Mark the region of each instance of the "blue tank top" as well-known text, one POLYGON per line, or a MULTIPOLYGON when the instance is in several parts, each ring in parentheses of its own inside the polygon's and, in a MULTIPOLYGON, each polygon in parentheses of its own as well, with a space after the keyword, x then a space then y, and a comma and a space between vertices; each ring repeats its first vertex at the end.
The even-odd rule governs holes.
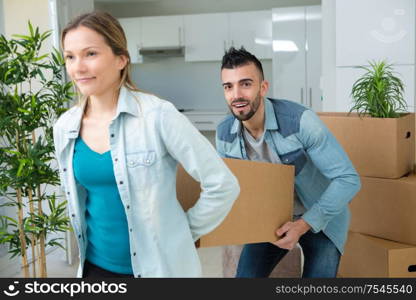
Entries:
POLYGON ((92 263, 106 270, 117 273, 128 274, 133 274, 130 255, 130 250, 127 220, 123 205, 119 194, 113 169, 113 165, 110 151, 100 154, 90 149, 80 136, 76 139, 73 161, 74 176, 77 182, 83 186, 87 192, 86 209, 86 216, 88 244, 87 248, 86 259, 92 263))

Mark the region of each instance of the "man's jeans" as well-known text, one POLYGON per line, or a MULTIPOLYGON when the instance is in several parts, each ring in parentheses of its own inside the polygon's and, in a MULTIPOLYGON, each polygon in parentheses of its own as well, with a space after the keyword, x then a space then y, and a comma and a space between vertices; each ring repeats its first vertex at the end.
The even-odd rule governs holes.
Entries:
MULTIPOLYGON (((302 248, 304 256, 304 261, 303 278, 329 278, 336 277, 340 258, 340 252, 332 242, 326 236, 322 231, 316 234, 309 231, 300 238, 299 243, 302 248)), ((249 244, 245 245, 242 251, 238 265, 236 277, 240 277, 259 278, 268 277, 274 268, 289 250, 280 248, 270 243, 257 243, 255 244, 249 244)))

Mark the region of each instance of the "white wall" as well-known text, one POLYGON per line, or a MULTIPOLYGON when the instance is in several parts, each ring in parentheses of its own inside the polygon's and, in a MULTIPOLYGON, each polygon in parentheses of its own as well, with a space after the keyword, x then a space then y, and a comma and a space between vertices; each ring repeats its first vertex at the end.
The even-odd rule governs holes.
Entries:
POLYGON ((130 3, 113 3, 107 3, 110 1, 105 1, 95 0, 95 6, 97 9, 107 11, 111 13, 117 18, 126 17, 155 16, 160 15, 191 14, 222 12, 244 11, 270 9, 276 7, 300 6, 311 5, 317 5, 321 3, 321 0, 235 0, 168 0, 146 1, 137 1, 137 3, 130 3))
POLYGON ((3 4, 3 0, 0 0, 0 35, 3 34, 4 34, 4 17, 3 13, 4 11, 3 4))
MULTIPOLYGON (((410 22, 401 24, 409 32, 414 32, 415 5, 410 1, 384 0, 372 15, 367 19, 367 13, 370 14, 373 4, 377 2, 368 0, 338 2, 331 0, 322 0, 322 67, 323 111, 348 111, 352 104, 351 99, 349 95, 354 82, 363 73, 352 66, 362 65, 364 61, 383 58, 393 63, 401 60, 397 58, 403 51, 401 42, 380 44, 379 46, 368 46, 372 40, 366 37, 372 32, 367 28, 357 27, 358 22, 363 19, 376 29, 382 27, 384 21, 388 21, 395 10, 389 8, 397 6, 398 11, 406 11, 407 18, 410 22), (354 51, 344 51, 348 59, 355 62, 337 66, 336 56, 349 47, 353 47, 354 51), (337 10, 337 4, 346 6, 341 11, 341 17, 337 20, 336 16, 337 10), (346 38, 348 38, 348 47, 339 46, 343 43, 338 43, 339 47, 337 51, 337 38, 345 43, 346 38), (359 13, 353 7, 363 8, 359 13), (356 16, 356 24, 350 22, 356 16), (357 36, 357 32, 363 32, 362 36, 357 36), (391 11, 385 11, 387 6, 391 11), (414 25, 404 25, 412 22, 414 25)), ((404 97, 408 104, 409 111, 414 111, 415 101, 414 92, 415 88, 414 59, 415 53, 409 53, 412 58, 409 62, 395 64, 393 67, 405 84, 405 92, 404 97)), ((414 35, 408 35, 406 41, 414 39, 414 35)), ((413 48, 405 46, 406 50, 413 48)))

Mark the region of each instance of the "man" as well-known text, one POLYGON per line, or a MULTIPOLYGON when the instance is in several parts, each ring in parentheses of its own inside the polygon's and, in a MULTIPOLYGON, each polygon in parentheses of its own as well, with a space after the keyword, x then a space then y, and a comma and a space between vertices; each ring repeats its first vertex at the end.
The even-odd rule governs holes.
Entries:
POLYGON ((243 48, 237 50, 232 47, 225 54, 222 61, 221 76, 226 101, 232 114, 222 121, 217 128, 216 143, 219 154, 223 157, 281 163, 295 166, 295 178, 294 221, 286 223, 275 231, 280 240, 272 243, 248 244, 244 246, 237 269, 236 277, 268 277, 272 270, 285 254, 299 242, 305 256, 303 277, 336 277, 340 257, 346 240, 349 224, 349 215, 348 204, 360 188, 359 177, 346 154, 333 136, 313 111, 292 101, 264 98, 268 90, 269 84, 264 78, 262 66, 259 60, 243 48))

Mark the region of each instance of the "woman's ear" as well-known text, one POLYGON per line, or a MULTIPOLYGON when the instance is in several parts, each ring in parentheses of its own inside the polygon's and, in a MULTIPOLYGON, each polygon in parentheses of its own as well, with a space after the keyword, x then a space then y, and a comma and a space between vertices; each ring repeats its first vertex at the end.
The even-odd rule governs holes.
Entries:
POLYGON ((121 70, 123 70, 126 66, 128 62, 128 60, 127 56, 123 55, 119 55, 118 58, 118 68, 121 70))

